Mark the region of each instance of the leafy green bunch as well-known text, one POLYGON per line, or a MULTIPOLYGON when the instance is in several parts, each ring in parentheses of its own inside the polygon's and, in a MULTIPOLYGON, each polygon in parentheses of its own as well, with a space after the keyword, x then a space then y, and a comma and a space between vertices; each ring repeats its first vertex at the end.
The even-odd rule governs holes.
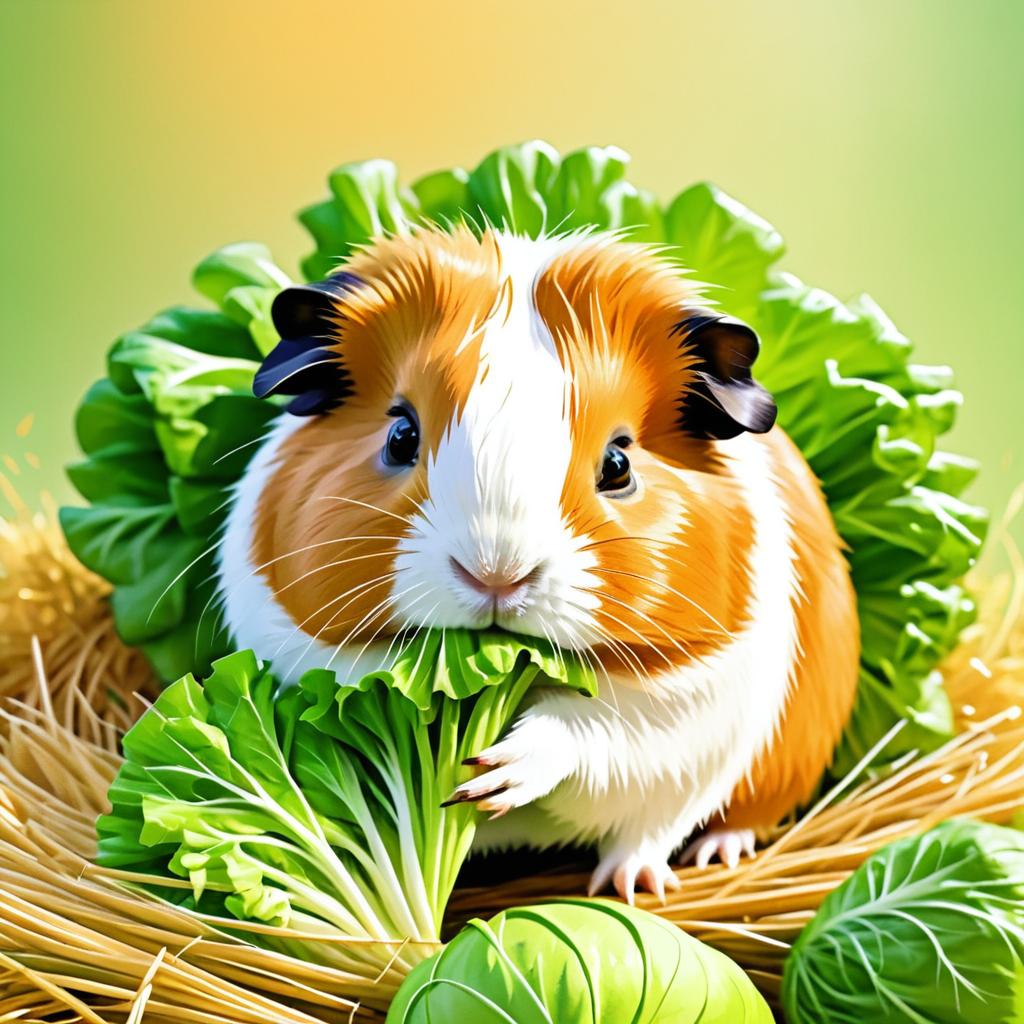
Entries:
POLYGON ((201 263, 193 273, 194 286, 219 309, 170 308, 117 340, 107 354, 107 377, 91 386, 76 414, 75 429, 84 459, 68 467, 69 478, 90 506, 61 509, 61 524, 71 548, 82 563, 114 584, 112 608, 120 637, 128 644, 142 647, 160 678, 168 682, 194 670, 202 672, 231 649, 230 637, 218 624, 214 603, 213 540, 226 516, 229 488, 242 474, 259 441, 280 412, 276 405, 252 395, 252 380, 262 360, 278 341, 269 316, 270 301, 289 281, 262 245, 242 244, 225 247, 201 263))
POLYGON ((989 823, 954 820, 886 846, 866 861, 844 884, 829 894, 794 946, 785 966, 783 1000, 788 1024, 1015 1024, 1024 1018, 1024 833, 989 823))
MULTIPOLYGON (((626 181, 627 156, 617 148, 585 148, 562 156, 541 141, 497 149, 472 170, 446 169, 401 186, 394 164, 378 159, 341 166, 329 176, 330 197, 299 214, 317 245, 301 267, 307 279, 322 277, 370 239, 425 223, 497 224, 531 236, 589 226, 620 231, 626 238, 663 245, 709 287, 720 308, 753 324, 763 341, 757 376, 775 395, 781 422, 821 480, 839 532, 846 542, 859 605, 863 647, 858 703, 837 755, 835 772, 845 773, 899 719, 909 720, 885 755, 938 746, 952 731, 952 716, 937 667, 975 611, 959 580, 978 555, 986 515, 960 498, 977 470, 972 462, 941 450, 938 439, 951 427, 961 401, 947 368, 913 364, 910 344, 872 300, 863 296, 845 303, 779 269, 784 241, 768 223, 710 184, 692 184, 665 204, 626 181)), ((279 408, 251 397, 250 384, 258 362, 276 341, 268 313, 270 301, 289 280, 260 245, 245 244, 222 249, 197 267, 193 282, 216 309, 170 309, 117 341, 108 355, 108 376, 90 391, 78 413, 77 431, 86 458, 69 471, 90 508, 64 510, 62 520, 69 543, 82 562, 115 584, 113 610, 124 640, 142 646, 164 680, 207 667, 231 645, 212 610, 212 541, 223 521, 228 493, 279 408)))
POLYGON ((732 1024, 769 1024, 772 1013, 742 970, 734 962, 650 913, 605 900, 569 900, 503 912, 488 922, 472 921, 447 944, 441 942, 442 917, 459 869, 469 852, 479 814, 471 804, 445 805, 445 799, 469 774, 462 762, 498 738, 532 686, 570 687, 592 697, 597 686, 592 672, 579 661, 539 641, 456 629, 414 635, 389 668, 343 684, 325 669, 308 672, 297 687, 283 689, 249 651, 218 659, 205 683, 188 676, 166 688, 124 739, 124 762, 110 790, 112 810, 98 821, 100 864, 136 872, 134 882, 252 943, 330 967, 380 1009, 389 1005, 387 1021, 543 1024, 684 1024, 727 1020, 732 1024))
POLYGON ((569 687, 591 696, 597 687, 591 670, 541 641, 521 641, 507 634, 464 631, 422 632, 404 646, 391 667, 343 684, 325 669, 308 672, 297 687, 280 691, 276 679, 246 650, 218 660, 203 684, 189 675, 169 686, 124 738, 124 762, 110 790, 112 810, 98 821, 98 862, 169 880, 154 891, 201 913, 271 926, 249 939, 365 977, 387 974, 396 983, 416 962, 438 949, 443 911, 475 832, 475 807, 441 804, 471 773, 461 762, 497 740, 532 685, 569 687))

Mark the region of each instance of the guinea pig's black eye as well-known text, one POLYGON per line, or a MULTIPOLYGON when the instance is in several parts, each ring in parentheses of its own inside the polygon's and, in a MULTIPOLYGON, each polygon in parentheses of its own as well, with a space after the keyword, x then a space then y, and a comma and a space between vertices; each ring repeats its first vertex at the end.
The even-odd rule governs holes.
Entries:
POLYGON ((597 485, 598 491, 604 493, 606 497, 624 497, 636 492, 636 483, 632 473, 629 458, 623 450, 624 445, 629 443, 628 439, 618 438, 606 448, 597 485))
POLYGON ((410 466, 416 462, 420 444, 420 433, 418 424, 410 411, 406 407, 396 406, 389 410, 389 415, 394 416, 395 420, 388 433, 382 454, 382 459, 386 465, 394 467, 410 466))

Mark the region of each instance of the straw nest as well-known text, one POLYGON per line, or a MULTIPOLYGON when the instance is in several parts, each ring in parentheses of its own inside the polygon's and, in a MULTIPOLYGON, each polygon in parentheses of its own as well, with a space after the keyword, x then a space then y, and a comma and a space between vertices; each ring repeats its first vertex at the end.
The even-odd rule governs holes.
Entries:
MULTIPOLYGON (((146 878, 93 866, 95 817, 105 808, 107 787, 118 767, 117 736, 144 707, 155 686, 143 659, 118 641, 107 608, 108 585, 75 563, 49 513, 31 514, 1 476, 14 515, 0 523, 0 831, 0 1020, 236 1024, 381 1020, 394 983, 359 977, 252 946, 225 933, 219 920, 197 917, 156 901, 132 885, 146 878)), ((679 869, 681 885, 664 906, 649 898, 639 902, 737 959, 771 1000, 777 1002, 782 964, 789 945, 826 895, 879 846, 959 814, 1006 822, 1024 802, 1024 723, 1018 706, 1024 699, 1024 564, 1009 547, 1013 573, 984 585, 981 617, 945 670, 962 729, 957 738, 935 753, 903 760, 882 777, 833 790, 798 821, 779 828, 766 848, 737 868, 679 869)), ((563 869, 497 885, 458 889, 451 904, 452 921, 547 897, 583 892, 585 876, 563 869)))

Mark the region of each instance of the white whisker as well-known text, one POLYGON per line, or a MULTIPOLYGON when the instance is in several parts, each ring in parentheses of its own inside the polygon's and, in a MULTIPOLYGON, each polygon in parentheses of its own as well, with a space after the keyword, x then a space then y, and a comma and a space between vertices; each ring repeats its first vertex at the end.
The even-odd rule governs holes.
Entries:
MULTIPOLYGON (((692 652, 683 647, 679 641, 670 634, 654 619, 639 609, 603 591, 593 588, 581 588, 585 592, 600 597, 602 601, 606 600, 611 601, 624 608, 641 618, 656 629, 681 653, 688 658, 693 657, 692 652)), ((646 638, 645 641, 649 646, 653 646, 646 638)))
POLYGON ((390 572, 357 584, 326 602, 308 616, 301 622, 296 624, 291 632, 281 643, 275 652, 275 657, 310 620, 323 613, 329 608, 350 595, 352 595, 311 638, 305 649, 305 653, 321 635, 353 601, 357 600, 360 595, 388 583, 397 576, 397 572, 390 572))
POLYGON ((312 568, 279 588, 275 593, 279 595, 299 583, 316 574, 339 566, 369 559, 393 556, 394 551, 388 550, 349 557, 344 559, 334 560, 312 568))
MULTIPOLYGON (((689 596, 666 584, 662 581, 623 570, 611 569, 595 565, 590 571, 625 576, 654 584, 658 586, 689 604, 706 617, 727 637, 734 638, 734 634, 725 627, 709 612, 689 596)), ((683 564, 673 559, 676 564, 683 564)))
POLYGON ((329 501, 335 501, 353 504, 369 510, 377 512, 395 519, 409 526, 413 525, 412 521, 409 517, 384 509, 379 506, 360 500, 346 497, 330 495, 317 496, 316 500, 329 501))
POLYGON ((329 668, 334 660, 341 651, 363 626, 372 620, 375 615, 380 614, 383 610, 397 602, 400 598, 420 587, 426 585, 425 580, 414 584, 395 595, 388 595, 368 612, 353 626, 342 640, 338 643, 324 667, 329 668))

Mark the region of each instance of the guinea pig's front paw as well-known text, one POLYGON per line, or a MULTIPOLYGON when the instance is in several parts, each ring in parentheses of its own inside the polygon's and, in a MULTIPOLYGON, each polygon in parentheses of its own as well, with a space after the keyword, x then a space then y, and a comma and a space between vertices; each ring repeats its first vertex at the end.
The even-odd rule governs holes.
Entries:
POLYGON ((666 855, 642 847, 631 852, 616 848, 604 854, 592 874, 588 889, 588 895, 592 896, 604 889, 611 880, 617 894, 631 905, 634 903, 636 889, 646 890, 656 895, 661 902, 665 902, 666 889, 673 890, 680 888, 679 880, 667 862, 666 855))
POLYGON ((755 853, 756 837, 753 829, 712 828, 685 847, 679 858, 678 863, 683 865, 693 861, 699 869, 707 868, 716 855, 728 868, 734 868, 738 865, 742 855, 753 857, 755 853))
POLYGON ((457 787, 450 797, 442 806, 463 802, 475 802, 480 810, 490 813, 492 818, 500 817, 512 809, 526 805, 546 795, 571 774, 572 758, 564 737, 560 745, 552 745, 551 724, 542 719, 522 719, 504 739, 463 762, 468 765, 484 767, 488 770, 457 787))

